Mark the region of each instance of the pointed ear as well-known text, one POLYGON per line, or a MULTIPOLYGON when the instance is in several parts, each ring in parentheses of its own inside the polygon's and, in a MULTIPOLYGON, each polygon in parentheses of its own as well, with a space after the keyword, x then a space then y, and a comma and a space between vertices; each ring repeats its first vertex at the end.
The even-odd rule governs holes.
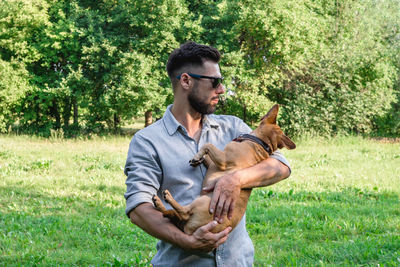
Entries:
POLYGON ((276 124, 276 120, 279 108, 279 105, 277 104, 275 104, 261 120, 266 122, 270 124, 276 124))
POLYGON ((295 143, 289 138, 287 136, 283 135, 281 137, 281 141, 279 145, 279 148, 286 147, 288 149, 295 149, 296 147, 295 143))

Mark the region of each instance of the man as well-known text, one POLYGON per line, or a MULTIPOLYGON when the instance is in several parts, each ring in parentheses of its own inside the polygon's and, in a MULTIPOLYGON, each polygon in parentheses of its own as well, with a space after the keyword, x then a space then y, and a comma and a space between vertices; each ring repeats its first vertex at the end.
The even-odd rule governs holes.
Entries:
MULTIPOLYGON (((274 153, 271 157, 249 168, 227 174, 220 178, 217 183, 201 188, 206 169, 203 165, 193 169, 188 162, 205 143, 212 143, 221 150, 233 139, 243 133, 248 133, 252 130, 240 119, 232 116, 213 115, 220 95, 225 92, 219 67, 220 53, 214 48, 188 41, 170 55, 167 65, 167 71, 173 87, 174 101, 167 109, 162 119, 135 134, 130 145, 125 169, 127 190, 125 196, 127 203, 126 213, 133 223, 160 240, 157 246, 157 253, 151 263, 156 266, 252 266, 254 249, 245 227, 245 216, 232 232, 230 227, 216 234, 210 232, 226 213, 230 217, 241 188, 251 188, 270 185, 288 177, 291 173, 286 160, 279 152, 274 153), (161 199, 161 193, 165 189, 169 190, 175 199, 182 205, 190 204, 202 191, 214 191, 209 211, 214 213, 215 221, 201 227, 191 235, 185 234, 153 207, 152 196, 157 193, 161 199)), ((170 205, 165 204, 168 210, 170 205)))

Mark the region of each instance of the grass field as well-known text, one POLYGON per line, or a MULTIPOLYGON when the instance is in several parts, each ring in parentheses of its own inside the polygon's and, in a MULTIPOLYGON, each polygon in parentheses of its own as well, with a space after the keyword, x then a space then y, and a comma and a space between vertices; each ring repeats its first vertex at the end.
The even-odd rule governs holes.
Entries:
MULTIPOLYGON (((155 251, 156 240, 132 225, 124 213, 125 177, 122 172, 130 138, 118 137, 96 138, 89 140, 54 140, 20 136, 0 136, 0 266, 147 266, 155 251)), ((248 229, 256 248, 255 266, 324 266, 329 265, 400 266, 400 143, 394 143, 370 140, 359 137, 339 137, 331 140, 317 139, 297 142, 297 149, 292 151, 282 150, 292 164, 293 172, 290 178, 270 187, 256 190, 252 194, 247 214, 248 229)))

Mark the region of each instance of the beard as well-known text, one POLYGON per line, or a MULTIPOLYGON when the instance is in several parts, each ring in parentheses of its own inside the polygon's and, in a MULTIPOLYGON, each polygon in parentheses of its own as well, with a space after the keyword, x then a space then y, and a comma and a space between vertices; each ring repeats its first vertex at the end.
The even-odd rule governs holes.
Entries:
MULTIPOLYGON (((189 93, 188 98, 189 103, 192 108, 199 113, 204 115, 206 114, 210 114, 214 113, 216 109, 216 105, 211 105, 213 104, 208 103, 203 99, 201 99, 198 93, 198 87, 196 86, 194 87, 193 87, 191 92, 189 93)), ((217 99, 219 98, 215 97, 210 100, 217 99)))

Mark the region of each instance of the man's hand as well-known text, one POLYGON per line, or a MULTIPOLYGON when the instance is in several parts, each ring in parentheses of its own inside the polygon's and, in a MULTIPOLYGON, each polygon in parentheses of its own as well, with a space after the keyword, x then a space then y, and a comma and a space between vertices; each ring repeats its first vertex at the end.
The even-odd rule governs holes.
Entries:
POLYGON ((188 247, 193 250, 209 252, 216 248, 227 240, 228 235, 232 228, 230 226, 224 230, 220 232, 215 234, 210 231, 218 225, 218 222, 212 221, 204 226, 198 228, 193 234, 188 236, 189 238, 189 243, 188 247))
POLYGON ((240 180, 238 176, 238 172, 231 172, 225 174, 218 179, 213 180, 211 183, 206 185, 202 191, 209 192, 213 191, 213 193, 210 205, 210 213, 214 213, 214 219, 221 223, 223 222, 223 218, 226 214, 229 220, 230 218, 231 220, 235 206, 240 194, 241 188, 240 180))
POLYGON ((233 229, 229 227, 220 232, 215 234, 211 232, 218 223, 213 221, 199 228, 191 235, 186 234, 176 227, 176 225, 172 224, 168 218, 163 217, 162 213, 155 209, 151 203, 144 203, 139 205, 129 213, 132 223, 137 225, 148 233, 155 237, 180 247, 187 250, 194 250, 207 252, 211 251, 226 241, 229 233, 233 229))

